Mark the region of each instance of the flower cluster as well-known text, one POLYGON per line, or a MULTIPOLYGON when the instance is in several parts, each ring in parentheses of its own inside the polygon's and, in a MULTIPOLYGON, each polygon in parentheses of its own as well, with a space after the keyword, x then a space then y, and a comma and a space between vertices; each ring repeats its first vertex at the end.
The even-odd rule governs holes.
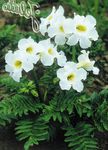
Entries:
POLYGON ((51 13, 48 17, 44 18, 41 18, 40 29, 41 34, 44 35, 48 34, 49 38, 45 40, 43 40, 37 43, 30 37, 27 39, 21 39, 18 44, 18 50, 14 52, 10 51, 6 54, 5 59, 6 63, 6 71, 10 73, 10 75, 15 81, 19 82, 21 77, 22 77, 22 71, 28 72, 33 69, 35 64, 39 61, 45 66, 50 66, 54 63, 55 59, 57 63, 60 67, 62 67, 57 70, 57 77, 60 79, 59 84, 62 90, 69 90, 72 88, 71 87, 78 92, 80 92, 84 89, 83 81, 86 80, 87 76, 90 71, 93 71, 93 74, 97 75, 99 73, 99 69, 98 68, 94 66, 95 62, 95 61, 90 60, 88 51, 84 50, 81 51, 81 55, 79 55, 77 63, 71 61, 67 61, 67 59, 64 52, 62 51, 57 51, 58 45, 64 45, 65 43, 71 46, 75 45, 79 42, 80 46, 85 49, 91 46, 91 40, 96 41, 98 38, 98 34, 96 30, 96 21, 94 17, 89 15, 85 17, 74 14, 74 18, 66 18, 64 15, 64 10, 62 6, 58 6, 60 7, 56 10, 54 6, 51 13), (51 42, 51 39, 54 39, 54 43, 51 42))
POLYGON ((40 31, 44 36, 47 33, 50 38, 54 38, 56 44, 59 45, 64 45, 65 43, 71 46, 74 45, 75 45, 79 42, 81 48, 85 49, 91 46, 91 41, 96 41, 98 38, 99 37, 95 27, 96 25, 96 20, 93 16, 89 15, 85 16, 81 16, 76 14, 74 14, 74 18, 66 18, 64 15, 64 10, 62 6, 59 6, 58 10, 54 9, 56 8, 54 6, 53 9, 50 15, 46 18, 41 18, 40 31))
POLYGON ((84 87, 83 86, 82 80, 85 80, 87 77, 87 72, 92 71, 96 76, 99 72, 99 69, 98 68, 94 66, 95 62, 96 61, 91 61, 89 58, 89 52, 84 51, 86 50, 81 50, 82 54, 78 57, 78 63, 70 62, 66 62, 66 63, 62 68, 58 69, 57 74, 57 76, 60 80, 59 84, 62 90, 70 90, 71 87, 77 91, 80 92, 82 91, 84 87))
POLYGON ((6 71, 10 73, 10 75, 15 81, 19 82, 21 77, 22 77, 22 72, 23 70, 27 72, 28 72, 33 69, 35 64, 40 60, 43 65, 46 66, 51 66, 54 62, 55 59, 57 59, 57 62, 59 66, 63 66, 64 65, 66 61, 66 57, 64 53, 62 51, 58 52, 57 50, 57 46, 51 43, 50 39, 39 41, 41 42, 37 43, 30 37, 27 39, 21 39, 18 44, 18 50, 14 52, 10 51, 6 54, 5 59, 5 60, 7 64, 5 67, 6 71))

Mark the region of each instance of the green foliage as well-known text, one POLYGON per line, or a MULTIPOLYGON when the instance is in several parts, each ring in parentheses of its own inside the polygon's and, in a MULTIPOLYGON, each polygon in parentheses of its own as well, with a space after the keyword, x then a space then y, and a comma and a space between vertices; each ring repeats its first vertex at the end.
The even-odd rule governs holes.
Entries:
POLYGON ((45 117, 47 121, 48 118, 48 120, 52 117, 54 121, 57 120, 60 122, 62 122, 63 117, 65 117, 64 114, 67 113, 70 115, 74 113, 75 109, 76 109, 77 112, 80 117, 84 116, 82 115, 87 115, 89 118, 92 114, 92 109, 91 111, 92 107, 91 109, 90 99, 89 99, 84 95, 86 94, 79 94, 74 92, 76 91, 73 91, 69 90, 71 91, 64 93, 66 92, 61 92, 57 94, 56 95, 49 103, 49 105, 45 105, 45 109, 43 111, 45 115, 46 113, 45 117))
POLYGON ((58 86, 57 87, 58 83, 58 80, 56 76, 57 65, 55 64, 54 63, 53 67, 50 68, 49 66, 46 70, 44 70, 43 74, 40 79, 39 83, 43 89, 44 91, 44 99, 48 99, 47 98, 48 95, 46 94, 50 93, 50 95, 54 95, 53 94, 55 90, 55 94, 56 93, 58 86))
POLYGON ((11 123, 12 119, 16 119, 15 118, 12 114, 7 115, 9 114, 4 115, 6 114, 0 113, 0 124, 1 126, 5 126, 7 123, 11 123))
POLYGON ((97 145, 98 145, 96 140, 93 135, 94 128, 89 124, 84 123, 80 123, 78 124, 74 127, 70 126, 65 128, 66 132, 65 135, 66 139, 65 137, 65 142, 66 142, 70 143, 67 145, 71 148, 73 149, 71 150, 96 150, 98 149, 97 145))
POLYGON ((40 109, 42 109, 42 104, 40 104, 37 102, 33 100, 29 97, 21 95, 16 94, 16 95, 10 97, 12 98, 3 99, 0 103, 0 119, 1 119, 0 123, 1 125, 5 125, 5 122, 4 122, 5 120, 9 122, 10 122, 11 118, 17 119, 17 118, 22 116, 23 115, 27 115, 31 112, 34 113, 39 112, 40 109), (3 119, 4 121, 2 121, 3 119))
POLYGON ((0 56, 3 56, 4 54, 4 53, 3 49, 7 47, 11 41, 13 33, 15 32, 15 25, 8 25, 6 26, 1 28, 0 31, 0 50, 2 50, 2 53, 0 53, 0 56))
POLYGON ((57 121, 62 122, 62 117, 63 117, 58 106, 57 105, 57 99, 54 99, 50 101, 49 104, 50 105, 45 105, 45 107, 43 111, 44 117, 43 115, 44 119, 44 120, 49 121, 52 117, 54 121, 59 120, 57 121))
POLYGON ((0 29, 0 49, 3 49, 7 47, 7 46, 13 49, 14 48, 16 47, 17 43, 18 40, 23 37, 23 35, 19 33, 18 32, 16 37, 15 35, 17 34, 15 34, 17 30, 17 26, 15 24, 13 25, 6 25, 0 29))
POLYGON ((1 0, 0 3, 0 11, 2 9, 2 5, 6 2, 5 0, 1 0))
POLYGON ((7 122, 11 122, 11 119, 17 119, 18 117, 22 117, 23 115, 27 115, 31 112, 32 113, 40 112, 38 111, 43 108, 43 104, 39 103, 38 101, 36 88, 33 82, 25 79, 23 79, 23 82, 17 83, 8 76, 6 75, 4 75, 0 77, 0 85, 3 89, 4 87, 7 93, 8 91, 8 96, 3 98, 2 102, 1 100, 0 103, 0 125, 6 125, 7 122))
POLYGON ((104 132, 104 131, 108 131, 108 89, 106 89, 102 91, 98 94, 93 95, 92 99, 90 99, 94 101, 94 107, 95 105, 94 110, 94 117, 93 115, 94 119, 94 122, 99 131, 104 132))
POLYGON ((18 92, 20 94, 28 94, 29 96, 29 94, 33 96, 38 97, 38 95, 34 82, 30 80, 28 80, 25 78, 23 78, 21 82, 17 83, 19 82, 15 82, 11 77, 10 78, 7 74, 0 77, 0 85, 5 87, 6 90, 11 93, 14 92, 18 92))
POLYGON ((16 125, 16 129, 15 127, 17 138, 20 140, 26 140, 26 142, 24 146, 24 148, 25 150, 29 150, 30 146, 33 146, 34 144, 38 145, 40 141, 48 140, 49 138, 49 124, 48 126, 47 122, 43 121, 41 118, 40 116, 40 118, 32 120, 22 120, 17 122, 16 125))
MULTIPOLYGON (((0 38, 7 37, 8 39, 12 36, 15 31, 16 25, 8 25, 6 26, 2 28, 1 27, 0 38)), ((11 39, 10 38, 10 40, 11 40, 11 39)))
POLYGON ((97 130, 101 131, 108 130, 108 119, 107 121, 108 116, 107 109, 108 103, 107 98, 108 100, 108 90, 106 89, 97 94, 98 93, 94 93, 90 96, 89 96, 84 93, 79 94, 74 91, 71 90, 66 92, 58 91, 54 94, 52 99, 51 100, 49 99, 46 103, 42 103, 38 102, 38 100, 35 95, 32 97, 29 95, 27 90, 29 89, 30 91, 35 88, 34 83, 23 78, 23 82, 17 83, 15 82, 6 75, 5 76, 4 74, 5 78, 1 77, 0 80, 1 85, 2 89, 3 87, 7 88, 8 93, 12 93, 13 91, 13 95, 8 94, 10 95, 8 97, 3 99, 0 103, 0 125, 6 125, 7 121, 10 124, 12 120, 16 120, 25 116, 29 119, 23 119, 22 121, 18 121, 16 129, 16 131, 19 140, 26 140, 25 146, 25 150, 28 150, 30 146, 41 143, 40 142, 40 141, 47 140, 54 135, 49 128, 48 124, 52 124, 51 123, 53 119, 53 122, 58 122, 67 124, 70 127, 66 127, 67 132, 66 132, 65 136, 66 136, 65 142, 69 142, 69 147, 80 150, 86 149, 89 150, 93 150, 97 149, 97 143, 96 141, 92 136, 96 129, 97 130), (89 125, 85 123, 76 123, 79 124, 74 127, 72 125, 71 120, 75 120, 76 116, 80 118, 86 123, 86 119, 90 120, 94 126, 89 125), (29 115, 31 113, 37 115, 37 117, 42 116, 38 119, 30 120, 29 115), (12 91, 11 92, 12 87, 14 87, 12 91), (21 94, 26 94, 26 97, 25 95, 21 94))
POLYGON ((4 86, 6 90, 9 90, 10 92, 19 90, 22 86, 22 83, 24 86, 24 83, 23 82, 19 82, 19 83, 14 81, 10 76, 6 74, 7 75, 4 75, 0 76, 0 86, 4 86))

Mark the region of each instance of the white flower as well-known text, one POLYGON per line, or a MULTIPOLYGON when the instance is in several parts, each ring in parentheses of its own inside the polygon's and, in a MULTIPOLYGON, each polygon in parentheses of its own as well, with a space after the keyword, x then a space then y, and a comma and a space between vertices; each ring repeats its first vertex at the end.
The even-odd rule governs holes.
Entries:
POLYGON ((58 45, 64 45, 66 42, 66 36, 67 38, 70 33, 72 29, 71 30, 72 19, 68 18, 67 20, 65 17, 61 17, 59 18, 51 24, 48 28, 48 34, 50 38, 56 37, 55 38, 55 43, 58 45))
POLYGON ((63 68, 58 69, 57 74, 57 76, 60 80, 59 84, 62 90, 70 90, 71 88, 71 87, 77 91, 77 92, 81 92, 82 91, 84 87, 82 81, 83 80, 85 80, 87 76, 87 73, 83 68, 79 69, 77 68, 77 64, 76 64, 73 62, 67 62, 63 68))
POLYGON ((87 52, 84 50, 80 51, 83 53, 78 57, 78 65, 77 63, 78 68, 83 68, 87 71, 93 71, 93 73, 97 75, 98 73, 99 75, 99 69, 96 67, 94 67, 95 61, 91 61, 89 58, 89 52, 87 52))
POLYGON ((64 52, 62 51, 60 51, 57 56, 57 64, 62 67, 63 66, 66 64, 67 60, 67 59, 64 52))
POLYGON ((40 49, 39 56, 40 60, 44 66, 51 66, 54 62, 55 59, 57 59, 57 62, 59 66, 63 66, 66 62, 66 60, 67 60, 65 55, 62 51, 60 52, 57 51, 57 46, 55 46, 55 45, 51 43, 50 39, 46 39, 48 40, 43 40, 38 43, 39 51, 40 49))
POLYGON ((53 7, 51 14, 46 18, 41 18, 40 21, 41 19, 40 27, 40 31, 42 35, 46 35, 45 34, 47 31, 47 25, 49 25, 56 11, 55 7, 53 7))
POLYGON ((79 41, 79 43, 82 49, 83 48, 87 48, 91 46, 91 42, 92 40, 94 41, 98 40, 98 36, 99 37, 95 27, 96 25, 96 20, 93 16, 89 15, 85 16, 87 17, 83 16, 75 15, 73 21, 71 25, 72 33, 73 33, 69 38, 67 44, 73 46, 71 45, 76 45, 79 41))
POLYGON ((43 40, 38 43, 40 52, 39 51, 39 56, 40 60, 44 66, 51 66, 54 62, 55 57, 56 59, 57 53, 57 47, 53 45, 50 41, 50 39, 46 39, 48 40, 43 40))
POLYGON ((28 62, 26 61, 24 53, 22 53, 22 52, 18 50, 13 53, 12 51, 10 51, 6 54, 5 59, 6 63, 7 63, 5 67, 5 70, 10 73, 10 75, 15 81, 19 82, 21 77, 22 77, 22 73, 23 69, 27 72, 28 72, 33 69, 33 64, 30 62, 28 62))
POLYGON ((40 21, 41 19, 40 27, 40 31, 42 35, 46 35, 45 34, 47 31, 48 25, 52 24, 52 22, 56 21, 56 20, 59 16, 63 16, 64 14, 64 10, 62 6, 58 6, 60 7, 56 10, 56 9, 57 8, 53 7, 52 11, 49 16, 48 16, 45 18, 41 18, 40 21))
POLYGON ((38 45, 30 36, 29 38, 25 39, 27 38, 21 39, 18 43, 18 49, 22 51, 24 54, 25 52, 25 58, 28 58, 26 59, 34 64, 36 64, 39 59, 38 55, 37 55, 39 50, 38 49, 38 45))

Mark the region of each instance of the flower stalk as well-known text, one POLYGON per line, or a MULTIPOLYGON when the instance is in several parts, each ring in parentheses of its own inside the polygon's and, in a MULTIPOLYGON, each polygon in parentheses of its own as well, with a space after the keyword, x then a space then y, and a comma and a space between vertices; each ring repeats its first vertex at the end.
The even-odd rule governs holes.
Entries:
POLYGON ((34 68, 32 72, 34 81, 35 82, 36 88, 38 93, 39 99, 41 102, 43 101, 40 89, 38 79, 35 68, 34 68))
POLYGON ((99 5, 99 0, 95 0, 94 3, 95 1, 95 15, 97 16, 99 5))
POLYGON ((72 61, 76 62, 76 49, 74 45, 72 48, 72 61))

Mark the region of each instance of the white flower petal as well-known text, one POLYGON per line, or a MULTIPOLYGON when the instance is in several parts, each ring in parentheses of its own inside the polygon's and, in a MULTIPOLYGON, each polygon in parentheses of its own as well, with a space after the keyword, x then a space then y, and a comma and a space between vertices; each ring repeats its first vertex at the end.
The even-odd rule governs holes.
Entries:
POLYGON ((79 92, 83 91, 84 87, 83 83, 80 81, 78 81, 73 84, 73 89, 74 89, 78 92, 79 92))
POLYGON ((12 64, 14 55, 13 55, 12 51, 10 51, 5 55, 5 59, 6 63, 11 64, 12 64))
POLYGON ((75 23, 79 24, 84 23, 85 19, 85 16, 81 16, 76 14, 74 14, 74 19, 75 23))
POLYGON ((98 75, 99 73, 99 69, 97 67, 93 67, 93 74, 98 75))
POLYGON ((76 71, 77 69, 77 64, 73 62, 69 61, 65 64, 64 68, 68 71, 68 70, 72 71, 76 71))
POLYGON ((94 27, 91 31, 90 29, 90 35, 89 35, 91 39, 95 41, 98 40, 99 36, 98 33, 94 27))
POLYGON ((65 81, 61 80, 59 83, 60 86, 62 90, 70 90, 71 86, 71 84, 70 84, 65 81))
POLYGON ((20 82, 20 78, 22 77, 22 70, 18 70, 20 71, 15 71, 11 76, 16 82, 20 82))
POLYGON ((25 62, 23 65, 23 69, 27 72, 31 71, 32 69, 33 71, 33 66, 34 68, 33 63, 29 62, 25 62))
POLYGON ((51 14, 53 14, 57 11, 56 10, 55 6, 53 6, 51 14))
POLYGON ((85 37, 81 37, 80 41, 79 41, 81 48, 84 48, 85 49, 90 47, 91 45, 91 41, 89 39, 85 37))
POLYGON ((6 72, 12 72, 13 70, 13 68, 11 66, 7 65, 5 65, 5 68, 6 72))
POLYGON ((81 80, 83 80, 81 79, 86 80, 87 76, 87 71, 86 71, 82 68, 78 69, 78 71, 79 79, 81 80))
POLYGON ((80 62, 83 62, 87 60, 88 58, 86 55, 82 54, 78 57, 78 61, 80 62))
POLYGON ((36 64, 39 60, 39 55, 35 55, 32 59, 33 63, 36 64))
POLYGON ((51 38, 55 36, 56 34, 56 27, 54 26, 50 26, 47 31, 48 32, 48 36, 51 38))
POLYGON ((42 64, 45 66, 51 66, 54 62, 54 58, 49 55, 45 54, 42 54, 41 59, 42 64))
POLYGON ((6 72, 13 72, 13 68, 11 66, 7 64, 6 66, 5 64, 5 68, 6 72))
POLYGON ((66 39, 64 35, 56 35, 55 38, 55 43, 58 45, 64 45, 66 41, 66 39))
POLYGON ((87 21, 91 22, 89 23, 93 25, 91 26, 95 26, 96 24, 96 20, 93 16, 89 15, 86 16, 87 21))
POLYGON ((60 79, 64 79, 65 77, 64 78, 65 74, 65 69, 63 68, 61 68, 57 70, 57 77, 60 79))
POLYGON ((64 15, 64 8, 60 5, 56 12, 56 14, 63 15, 64 15))
POLYGON ((71 45, 76 45, 78 42, 78 36, 74 34, 71 36, 70 36, 67 42, 68 45, 73 46, 71 45))
POLYGON ((67 19, 66 18, 63 24, 64 29, 66 34, 71 34, 73 31, 72 26, 73 22, 74 21, 70 18, 67 19))
POLYGON ((61 51, 58 56, 57 59, 57 61, 58 65, 62 67, 63 66, 66 64, 67 59, 64 53, 61 51))
POLYGON ((42 35, 44 36, 47 31, 47 24, 40 24, 40 28, 39 29, 42 35))
POLYGON ((31 63, 36 64, 39 60, 39 55, 33 55, 30 57, 31 56, 27 57, 27 61, 31 63))
POLYGON ((87 66, 83 69, 86 69, 88 71, 92 71, 93 69, 93 67, 95 63, 95 61, 90 61, 88 66, 87 66))
POLYGON ((32 40, 31 37, 27 38, 29 39, 24 38, 19 41, 18 44, 18 49, 21 50, 25 49, 26 45, 28 45, 28 41, 30 44, 30 42, 34 42, 33 38, 32 40))
POLYGON ((81 53, 85 55, 85 56, 89 56, 89 54, 90 52, 85 50, 81 50, 81 53))
POLYGON ((46 39, 48 40, 44 40, 40 41, 38 45, 40 46, 37 46, 41 49, 42 48, 46 49, 51 45, 50 38, 46 39))

